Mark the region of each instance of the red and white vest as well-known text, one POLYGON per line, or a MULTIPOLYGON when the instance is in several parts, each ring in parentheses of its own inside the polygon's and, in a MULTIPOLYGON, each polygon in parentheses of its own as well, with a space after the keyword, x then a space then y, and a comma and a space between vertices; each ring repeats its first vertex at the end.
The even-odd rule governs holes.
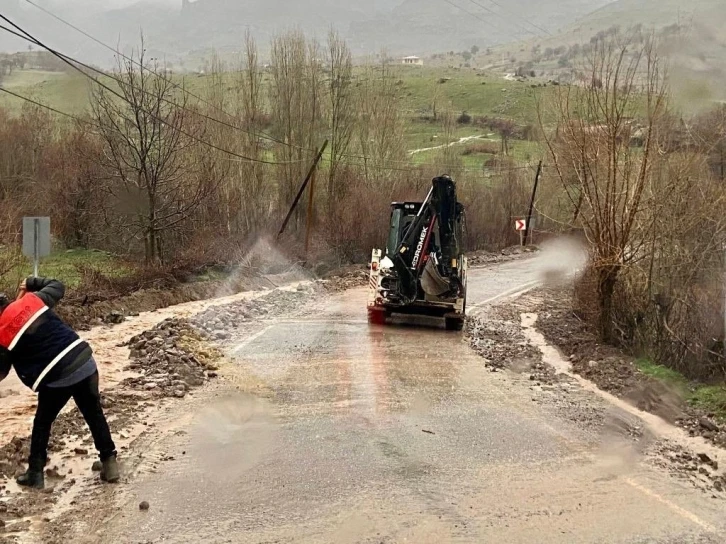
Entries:
POLYGON ((0 316, 0 346, 9 352, 11 361, 21 381, 35 392, 44 381, 59 379, 82 351, 88 348, 88 344, 84 341, 67 325, 35 294, 29 293, 7 306, 0 316))

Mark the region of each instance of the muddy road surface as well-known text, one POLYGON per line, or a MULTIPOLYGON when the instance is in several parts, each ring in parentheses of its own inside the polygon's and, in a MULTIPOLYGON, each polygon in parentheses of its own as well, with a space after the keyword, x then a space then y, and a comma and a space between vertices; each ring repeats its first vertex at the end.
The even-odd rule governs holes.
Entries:
MULTIPOLYGON (((726 502, 676 479, 649 463, 628 436, 588 423, 587 418, 568 418, 555 403, 535 402, 528 375, 489 369, 460 333, 444 331, 435 321, 372 327, 366 323, 366 288, 358 288, 314 302, 298 314, 262 322, 230 346, 226 385, 211 387, 159 424, 157 436, 135 446, 140 460, 128 466, 127 482, 114 488, 103 488, 77 517, 65 537, 75 542, 336 543, 434 543, 457 542, 548 543, 717 543, 726 541, 726 502), (149 510, 139 510, 140 502, 147 501, 149 510)), ((484 316, 488 305, 501 304, 532 286, 537 277, 531 261, 522 260, 470 272, 469 309, 484 316)))

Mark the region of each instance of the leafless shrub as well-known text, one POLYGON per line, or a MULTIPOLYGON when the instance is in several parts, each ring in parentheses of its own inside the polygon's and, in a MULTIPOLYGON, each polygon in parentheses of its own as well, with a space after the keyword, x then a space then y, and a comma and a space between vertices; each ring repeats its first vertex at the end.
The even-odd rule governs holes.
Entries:
POLYGON ((464 156, 468 156, 478 154, 486 154, 495 155, 499 154, 500 150, 500 146, 498 144, 491 142, 482 142, 484 143, 469 144, 463 148, 460 154, 464 156))

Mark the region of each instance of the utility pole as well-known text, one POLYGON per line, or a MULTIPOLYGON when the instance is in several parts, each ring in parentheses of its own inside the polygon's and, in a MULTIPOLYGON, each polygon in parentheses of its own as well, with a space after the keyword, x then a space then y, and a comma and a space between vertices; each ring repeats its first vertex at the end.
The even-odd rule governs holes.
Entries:
POLYGON ((310 236, 312 228, 313 214, 314 194, 315 180, 316 182, 317 167, 313 172, 310 182, 308 194, 308 203, 306 223, 305 252, 306 260, 308 255, 309 250, 310 236))
POLYGON ((277 235, 278 239, 282 235, 286 228, 291 216, 303 194, 303 193, 314 173, 318 165, 329 142, 326 140, 318 152, 313 163, 296 196, 284 220, 280 230, 277 235))
POLYGON ((542 169, 542 160, 540 160, 538 166, 535 179, 533 190, 526 222, 525 229, 523 237, 523 245, 526 246, 531 229, 531 224, 534 205, 540 177, 542 169))
POLYGON ((722 341, 723 343, 723 352, 724 362, 726 362, 726 240, 724 240, 722 249, 723 251, 724 277, 723 275, 723 300, 724 304, 723 315, 723 322, 724 328, 722 341))

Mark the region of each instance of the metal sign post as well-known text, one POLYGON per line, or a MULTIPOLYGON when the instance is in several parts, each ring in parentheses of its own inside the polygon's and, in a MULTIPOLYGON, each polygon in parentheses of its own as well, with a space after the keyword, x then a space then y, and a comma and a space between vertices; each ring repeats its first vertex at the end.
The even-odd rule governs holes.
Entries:
POLYGON ((33 260, 34 270, 33 274, 36 278, 39 273, 39 262, 40 258, 50 255, 51 250, 50 221, 50 217, 23 217, 23 242, 22 247, 24 256, 33 260))

